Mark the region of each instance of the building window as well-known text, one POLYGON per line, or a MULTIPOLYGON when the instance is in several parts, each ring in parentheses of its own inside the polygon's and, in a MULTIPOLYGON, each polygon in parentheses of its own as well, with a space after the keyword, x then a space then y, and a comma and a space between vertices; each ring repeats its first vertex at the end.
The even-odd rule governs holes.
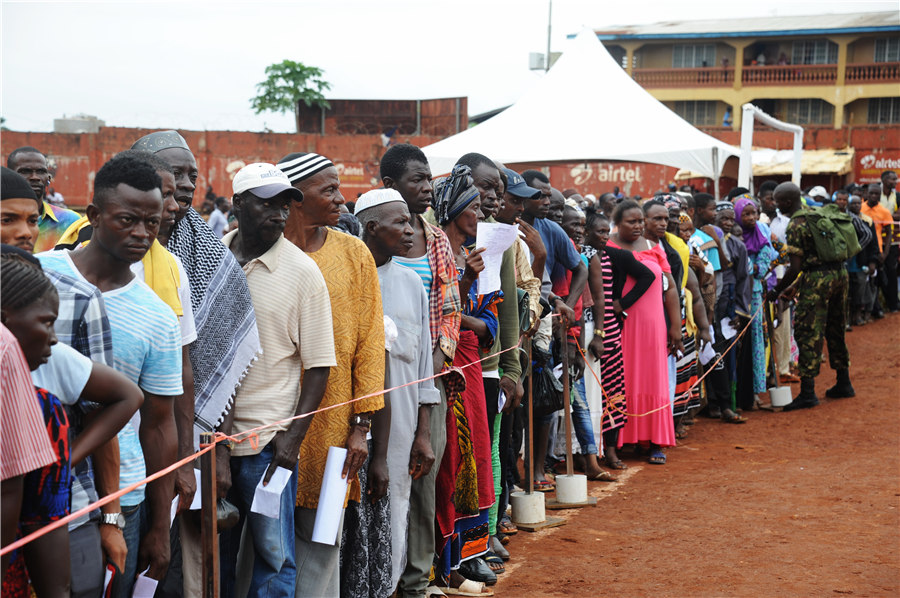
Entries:
POLYGON ((798 100, 788 100, 787 111, 787 122, 796 124, 823 125, 833 124, 833 113, 834 109, 832 105, 820 99, 800 99, 798 100))
POLYGON ((718 124, 716 118, 717 101, 676 101, 674 110, 677 115, 695 126, 715 126, 718 124))
POLYGON ((900 123, 900 98, 894 97, 885 97, 883 98, 872 98, 868 100, 868 124, 893 124, 900 123))
POLYGON ((835 64, 837 60, 838 45, 828 40, 810 40, 808 41, 797 41, 793 43, 792 54, 792 64, 799 65, 806 64, 810 65, 821 64, 835 64))
POLYGON ((673 68, 691 68, 710 67, 716 65, 716 53, 714 44, 706 44, 704 45, 675 45, 673 48, 673 68))
POLYGON ((900 38, 883 38, 875 40, 874 62, 896 62, 900 61, 900 38))

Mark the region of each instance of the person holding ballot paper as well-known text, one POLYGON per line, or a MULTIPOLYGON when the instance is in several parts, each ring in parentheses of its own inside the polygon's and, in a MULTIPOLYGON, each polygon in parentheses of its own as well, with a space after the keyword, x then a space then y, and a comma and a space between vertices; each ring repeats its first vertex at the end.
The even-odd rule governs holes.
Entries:
MULTIPOLYGON (((328 158, 315 153, 293 153, 282 158, 277 165, 305 199, 289 216, 285 229, 285 237, 309 256, 319 268, 327 286, 331 311, 327 324, 333 332, 337 366, 331 369, 321 406, 330 408, 315 415, 309 428, 309 441, 300 447, 295 517, 297 564, 296 596, 334 596, 339 593, 341 541, 328 545, 314 541, 313 532, 329 447, 347 448, 342 474, 349 484, 349 496, 343 501, 362 501, 358 471, 364 464, 369 452, 367 436, 373 422, 371 414, 383 408, 384 370, 384 333, 381 298, 376 269, 371 253, 359 239, 331 228, 338 224, 344 199, 341 193, 338 170, 328 158)), ((376 435, 368 481, 378 499, 386 490, 385 446, 376 435)), ((355 541, 349 549, 374 551, 374 547, 355 541)), ((364 558, 374 576, 380 569, 364 558)))
POLYGON ((456 164, 450 176, 435 182, 434 206, 436 219, 448 237, 458 273, 460 294, 463 299, 463 315, 453 366, 473 365, 464 369, 465 383, 463 388, 457 377, 445 376, 448 399, 447 426, 447 444, 437 477, 436 488, 437 548, 440 564, 435 573, 455 589, 468 580, 491 583, 497 577, 477 557, 488 551, 488 511, 495 499, 491 462, 491 443, 489 434, 479 349, 490 348, 498 331, 497 304, 503 296, 500 290, 481 295, 478 276, 484 270, 483 247, 468 251, 464 245, 466 239, 476 236, 479 221, 483 220, 479 191, 473 184, 469 166, 456 164))
MULTIPOLYGON (((245 272, 257 319, 263 353, 251 366, 237 392, 229 416, 234 418, 233 433, 237 434, 316 410, 322 401, 331 368, 336 364, 328 288, 317 266, 305 253, 286 240, 283 233, 289 212, 303 200, 303 194, 291 186, 287 177, 271 164, 256 163, 243 167, 234 178, 233 208, 240 227, 222 238, 245 272)), ((227 498, 240 510, 241 524, 220 534, 221 596, 294 596, 296 579, 294 506, 297 487, 297 457, 311 424, 311 418, 302 418, 260 430, 258 446, 246 441, 233 447, 231 463, 232 486, 227 498), (290 472, 280 493, 279 518, 250 511, 258 485, 268 486, 279 468, 290 472), (242 531, 246 525, 244 553, 250 553, 251 570, 236 575, 242 531), (236 591, 236 582, 248 587, 236 591)))
POLYGON ((515 268, 515 246, 518 236, 518 226, 498 222, 493 218, 499 211, 506 184, 497 164, 483 154, 469 153, 461 157, 457 163, 471 167, 474 186, 478 189, 485 219, 477 225, 475 247, 486 249, 482 255, 485 266, 478 279, 479 290, 483 294, 500 289, 504 298, 510 298, 499 303, 497 310, 499 326, 491 348, 481 350, 483 384, 485 394, 488 428, 491 440, 491 451, 495 494, 498 499, 490 509, 488 527, 491 538, 491 549, 485 556, 486 565, 496 573, 504 571, 503 557, 510 558, 496 537, 500 498, 504 490, 501 481, 506 468, 501 466, 501 455, 506 455, 511 435, 511 413, 521 400, 519 381, 522 370, 518 352, 510 350, 518 344, 520 323, 515 268))

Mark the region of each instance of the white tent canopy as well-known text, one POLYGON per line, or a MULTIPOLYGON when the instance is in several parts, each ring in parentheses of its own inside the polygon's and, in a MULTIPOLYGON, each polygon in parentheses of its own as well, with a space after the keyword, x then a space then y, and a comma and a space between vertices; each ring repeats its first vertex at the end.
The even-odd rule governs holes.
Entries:
POLYGON ((592 160, 615 160, 655 163, 690 170, 717 179, 728 156, 740 156, 737 149, 700 131, 668 109, 636 83, 610 55, 591 30, 585 29, 572 41, 570 46, 544 78, 508 109, 479 125, 424 148, 434 174, 448 173, 459 157, 469 152, 478 152, 505 163, 582 162, 592 160))

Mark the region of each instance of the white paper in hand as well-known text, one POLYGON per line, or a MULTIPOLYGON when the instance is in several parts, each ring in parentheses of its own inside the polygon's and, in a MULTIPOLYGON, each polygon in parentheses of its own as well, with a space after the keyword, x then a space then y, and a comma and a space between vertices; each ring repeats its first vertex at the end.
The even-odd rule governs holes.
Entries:
POLYGON ((141 573, 136 580, 133 589, 133 598, 153 598, 158 584, 158 581, 146 576, 148 569, 141 573))
POLYGON ((112 579, 113 575, 113 571, 110 567, 112 566, 107 563, 107 567, 105 571, 105 576, 102 597, 107 595, 108 588, 112 579))
POLYGON ((337 539, 349 480, 341 476, 347 453, 347 448, 331 446, 328 452, 318 503, 312 536, 312 542, 335 546, 337 539))
POLYGON ((194 469, 194 472, 196 484, 196 491, 193 497, 189 510, 200 510, 202 506, 201 479, 201 471, 197 469, 194 469))
POLYGON ((496 412, 500 413, 505 405, 505 404, 507 400, 504 392, 501 390, 498 395, 498 411, 496 412))
POLYGON ((170 529, 172 525, 176 516, 179 503, 180 497, 176 495, 172 501, 170 509, 170 529))
POLYGON ((705 343, 700 352, 699 357, 700 363, 705 366, 713 359, 714 359, 716 354, 711 343, 705 343))
POLYGON ((730 318, 723 318, 721 321, 721 326, 722 334, 727 341, 732 338, 739 332, 732 326, 730 318))
POLYGON ((552 372, 553 374, 558 380, 562 380, 563 372, 563 365, 564 364, 560 363, 553 368, 552 372))
POLYGON ((500 289, 500 272, 503 253, 515 242, 518 231, 518 226, 499 223, 478 222, 475 248, 485 248, 481 256, 485 266, 478 279, 478 294, 486 294, 500 289))
POLYGON ((267 485, 263 486, 264 473, 255 490, 254 497, 251 506, 251 512, 257 513, 272 518, 278 518, 280 514, 281 494, 289 480, 292 472, 279 466, 277 467, 267 485))

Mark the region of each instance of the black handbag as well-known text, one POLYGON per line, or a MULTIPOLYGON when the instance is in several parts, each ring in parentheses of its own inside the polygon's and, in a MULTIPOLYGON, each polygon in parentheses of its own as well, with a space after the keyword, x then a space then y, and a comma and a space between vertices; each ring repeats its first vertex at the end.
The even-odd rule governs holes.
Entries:
POLYGON ((531 325, 531 314, 529 294, 522 289, 517 289, 517 296, 520 330, 523 333, 530 329, 531 325))
POLYGON ((533 412, 537 415, 545 415, 562 409, 564 405, 563 398, 563 385, 552 372, 552 362, 550 354, 534 348, 533 353, 534 359, 531 379, 534 386, 533 391, 533 412))

